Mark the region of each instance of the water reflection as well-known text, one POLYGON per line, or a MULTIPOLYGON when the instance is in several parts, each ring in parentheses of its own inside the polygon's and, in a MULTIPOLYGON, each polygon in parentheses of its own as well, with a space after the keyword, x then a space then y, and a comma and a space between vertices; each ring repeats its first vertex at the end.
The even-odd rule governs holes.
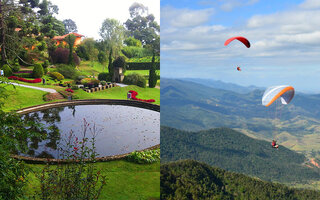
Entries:
MULTIPOLYGON (((83 118, 90 124, 91 128, 95 125, 97 134, 95 146, 99 156, 105 156, 121 154, 150 147, 160 143, 160 113, 155 111, 135 107, 115 105, 79 105, 65 107, 53 108, 37 112, 30 113, 23 116, 25 119, 44 124, 44 131, 32 126, 27 128, 31 131, 36 131, 41 133, 45 138, 29 138, 28 142, 29 150, 27 154, 28 156, 44 158, 59 158, 58 146, 65 146, 65 141, 71 130, 73 131, 75 137, 81 138, 82 132, 83 118)), ((87 137, 91 139, 92 135, 88 134, 87 137)))

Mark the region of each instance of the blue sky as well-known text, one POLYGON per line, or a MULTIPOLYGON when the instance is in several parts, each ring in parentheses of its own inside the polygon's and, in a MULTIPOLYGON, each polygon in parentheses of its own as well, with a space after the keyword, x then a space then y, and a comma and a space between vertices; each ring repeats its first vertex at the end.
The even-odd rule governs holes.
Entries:
POLYGON ((285 84, 292 85, 297 91, 304 92, 320 93, 320 0, 314 0, 197 0, 181 0, 177 1, 161 0, 161 77, 176 78, 192 77, 197 78, 207 78, 244 85, 253 85, 266 87, 274 85, 285 84), (247 48, 238 41, 234 41, 227 46, 224 45, 225 40, 234 36, 243 36, 249 39, 251 43, 251 48, 247 48), (235 69, 238 65, 243 69, 240 73, 235 69))

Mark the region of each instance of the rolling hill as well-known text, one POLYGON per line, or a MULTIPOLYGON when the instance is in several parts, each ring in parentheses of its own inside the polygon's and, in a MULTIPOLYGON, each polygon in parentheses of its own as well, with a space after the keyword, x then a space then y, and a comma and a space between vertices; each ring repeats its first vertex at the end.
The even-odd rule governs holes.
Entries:
POLYGON ((162 78, 161 83, 161 125, 172 127, 184 130, 193 131, 203 130, 220 127, 227 127, 236 129, 252 137, 269 140, 275 138, 284 145, 297 151, 314 152, 320 157, 320 117, 320 95, 314 95, 297 93, 290 104, 281 108, 281 117, 278 119, 272 116, 272 107, 267 108, 261 105, 261 99, 264 91, 251 86, 248 93, 235 92, 233 88, 238 88, 233 84, 225 84, 216 88, 197 83, 184 80, 162 78), (232 88, 228 91, 229 86, 232 88))
POLYGON ((161 161, 162 163, 184 159, 192 159, 206 163, 210 165, 222 168, 229 171, 243 173, 269 181, 274 181, 286 183, 292 183, 294 182, 305 183, 312 180, 319 180, 320 176, 320 171, 317 167, 311 168, 312 165, 306 166, 307 159, 304 155, 290 150, 282 146, 277 150, 271 147, 271 143, 264 141, 251 138, 237 131, 227 128, 219 128, 195 132, 185 131, 167 127, 161 127, 161 161))
POLYGON ((161 195, 161 199, 169 200, 180 199, 178 200, 186 199, 203 200, 210 199, 229 200, 252 199, 267 200, 271 199, 282 200, 315 200, 320 199, 320 192, 312 190, 290 188, 284 185, 259 180, 241 174, 229 172, 221 169, 209 166, 205 164, 190 160, 183 160, 185 161, 174 162, 161 165, 161 176, 160 181, 161 195))

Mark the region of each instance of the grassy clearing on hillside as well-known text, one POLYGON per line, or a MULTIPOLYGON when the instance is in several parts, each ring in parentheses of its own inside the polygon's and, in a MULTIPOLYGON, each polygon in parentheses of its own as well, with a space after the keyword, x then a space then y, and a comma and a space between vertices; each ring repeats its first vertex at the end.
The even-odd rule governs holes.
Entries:
MULTIPOLYGON (((106 175, 108 180, 106 185, 103 189, 101 193, 100 199, 107 200, 145 199, 160 199, 160 162, 155 163, 151 164, 138 164, 120 160, 121 161, 100 162, 95 164, 97 168, 97 170, 101 169, 101 175, 106 175)), ((40 183, 35 174, 40 174, 41 170, 44 165, 36 164, 38 165, 34 165, 28 164, 32 168, 33 172, 28 175, 27 179, 29 182, 25 190, 28 196, 32 196, 36 190, 39 191, 40 183)))
POLYGON ((137 86, 132 85, 125 87, 116 87, 101 91, 92 93, 88 93, 80 89, 74 92, 81 99, 127 99, 127 92, 130 90, 134 90, 138 92, 138 94, 137 98, 144 99, 154 99, 156 100, 155 104, 160 104, 160 90, 156 88, 142 88, 137 86))

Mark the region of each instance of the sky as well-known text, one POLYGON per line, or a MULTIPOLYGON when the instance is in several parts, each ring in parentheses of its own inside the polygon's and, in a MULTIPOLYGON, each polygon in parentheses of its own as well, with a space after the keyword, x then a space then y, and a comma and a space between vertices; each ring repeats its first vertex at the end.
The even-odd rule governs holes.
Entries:
POLYGON ((292 85, 298 92, 313 93, 320 93, 320 0, 314 0, 194 0, 183 0, 177 1, 161 0, 161 77, 174 78, 202 78, 218 80, 234 83, 245 86, 254 85, 262 87, 277 85, 292 85), (238 41, 231 42, 228 46, 224 46, 224 41, 233 36, 245 36, 250 42, 252 47, 248 48, 238 41), (236 70, 237 65, 241 67, 241 72, 236 70))
POLYGON ((130 18, 129 7, 135 2, 142 3, 143 5, 148 7, 149 13, 154 15, 157 22, 160 23, 160 0, 96 0, 50 0, 53 4, 59 6, 59 13, 56 17, 60 20, 71 19, 76 22, 77 28, 79 33, 88 37, 92 37, 96 39, 100 39, 99 31, 103 22, 106 18, 114 18, 123 23, 130 18))

